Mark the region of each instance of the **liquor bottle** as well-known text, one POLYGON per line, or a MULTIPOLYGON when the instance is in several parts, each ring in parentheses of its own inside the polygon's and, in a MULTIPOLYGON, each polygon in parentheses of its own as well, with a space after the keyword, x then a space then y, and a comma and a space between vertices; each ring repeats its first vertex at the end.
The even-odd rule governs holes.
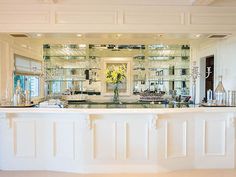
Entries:
POLYGON ((207 103, 210 103, 208 104, 212 103, 212 100, 213 96, 212 98, 213 94, 213 93, 211 89, 210 88, 207 92, 207 103))
POLYGON ((25 104, 29 105, 31 102, 31 96, 29 88, 29 85, 28 78, 25 82, 26 88, 24 93, 25 99, 25 104))
POLYGON ((17 84, 14 95, 14 102, 13 100, 15 106, 16 105, 20 105, 22 102, 21 98, 22 94, 21 96, 22 92, 21 94, 22 90, 20 84, 20 80, 17 80, 17 84))

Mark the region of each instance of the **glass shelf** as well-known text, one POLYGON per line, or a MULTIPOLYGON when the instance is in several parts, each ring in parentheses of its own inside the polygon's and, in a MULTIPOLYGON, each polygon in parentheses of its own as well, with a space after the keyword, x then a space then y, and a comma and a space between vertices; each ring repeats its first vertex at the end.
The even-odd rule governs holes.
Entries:
POLYGON ((87 81, 84 79, 72 79, 74 80, 68 79, 53 79, 49 80, 46 80, 46 82, 67 82, 80 81, 87 81))
POLYGON ((86 60, 86 56, 80 55, 82 56, 76 56, 64 55, 60 55, 56 56, 52 55, 51 56, 49 55, 45 55, 44 58, 45 60, 49 60, 53 58, 56 58, 66 60, 64 59, 69 60, 86 60))
POLYGON ((145 49, 145 45, 123 45, 107 44, 89 44, 89 49, 100 49, 105 50, 109 49, 107 50, 114 49, 119 49, 134 50, 140 50, 145 49))
POLYGON ((171 82, 169 81, 174 82, 189 82, 191 81, 187 80, 182 79, 184 80, 170 79, 148 79, 148 82, 159 82, 157 81, 166 82, 171 82))
POLYGON ((179 57, 186 60, 189 59, 189 56, 179 56, 175 55, 177 56, 148 56, 148 60, 156 61, 160 60, 158 61, 166 61, 173 60, 177 57, 179 57))
POLYGON ((162 61, 166 61, 173 60, 176 58, 172 56, 150 56, 149 55, 148 60, 159 61, 157 60, 162 61))
POLYGON ((102 70, 99 68, 76 68, 74 67, 75 68, 70 67, 72 68, 64 68, 50 67, 45 68, 48 70, 102 70))
MULTIPOLYGON (((169 70, 173 68, 158 68, 154 67, 156 68, 148 68, 146 69, 153 70, 169 70)), ((191 68, 176 68, 175 66, 174 70, 183 70, 181 69, 189 70, 191 68)))
POLYGON ((143 55, 139 55, 137 56, 133 56, 133 59, 137 61, 137 60, 141 62, 145 60, 145 56, 143 55))

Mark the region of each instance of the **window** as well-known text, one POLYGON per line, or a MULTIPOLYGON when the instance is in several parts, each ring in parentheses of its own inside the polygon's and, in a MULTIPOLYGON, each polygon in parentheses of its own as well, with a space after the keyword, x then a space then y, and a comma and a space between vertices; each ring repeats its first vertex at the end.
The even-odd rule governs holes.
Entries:
POLYGON ((39 95, 39 76, 33 76, 19 75, 15 75, 14 78, 14 90, 15 90, 17 85, 17 81, 20 80, 20 85, 22 89, 23 93, 26 89, 30 90, 30 92, 31 98, 38 97, 39 95))
POLYGON ((53 82, 52 87, 52 92, 55 93, 60 93, 61 88, 60 84, 62 84, 58 81, 54 81, 56 82, 53 82))
POLYGON ((22 56, 18 55, 15 55, 15 64, 14 83, 14 90, 15 90, 17 85, 17 81, 20 80, 20 85, 23 93, 25 90, 29 90, 30 92, 31 98, 38 97, 40 94, 40 83, 39 76, 42 72, 42 65, 41 61, 36 60, 22 56))

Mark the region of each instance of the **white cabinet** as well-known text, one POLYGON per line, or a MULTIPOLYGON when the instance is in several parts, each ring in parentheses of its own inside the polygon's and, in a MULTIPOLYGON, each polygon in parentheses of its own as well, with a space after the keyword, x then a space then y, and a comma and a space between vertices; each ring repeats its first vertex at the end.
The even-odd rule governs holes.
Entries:
POLYGON ((234 115, 230 113, 193 113, 188 113, 141 114, 129 113, 102 113, 93 115, 77 113, 28 113, 10 114, 0 119, 0 169, 5 170, 51 170, 84 173, 112 173, 138 172, 142 173, 204 168, 208 169, 213 168, 234 168, 235 156, 235 151, 234 146, 235 138, 234 115))
POLYGON ((190 113, 186 114, 167 114, 159 117, 158 140, 158 151, 159 163, 171 170, 180 169, 205 168, 207 169, 212 168, 234 168, 235 151, 234 147, 235 137, 234 133, 235 129, 234 124, 234 115, 227 113, 199 113, 195 114, 190 113))
POLYGON ((195 115, 195 164, 196 168, 234 168, 234 142, 235 140, 233 120, 233 115, 224 113, 215 114, 211 113, 206 113, 200 114, 195 115))
POLYGON ((190 114, 166 114, 159 116, 158 131, 158 152, 159 162, 164 168, 173 170, 182 169, 190 169, 194 168, 194 124, 190 114))

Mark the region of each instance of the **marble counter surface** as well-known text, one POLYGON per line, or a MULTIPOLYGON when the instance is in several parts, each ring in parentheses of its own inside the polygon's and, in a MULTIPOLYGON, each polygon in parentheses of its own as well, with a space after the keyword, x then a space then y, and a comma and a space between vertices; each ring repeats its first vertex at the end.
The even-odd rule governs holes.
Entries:
POLYGON ((179 113, 189 113, 210 112, 235 113, 236 111, 236 107, 190 107, 188 108, 124 108, 126 109, 118 108, 114 108, 110 109, 104 108, 0 108, 0 113, 73 113, 92 114, 131 114, 135 113, 142 114, 158 114, 179 113))

